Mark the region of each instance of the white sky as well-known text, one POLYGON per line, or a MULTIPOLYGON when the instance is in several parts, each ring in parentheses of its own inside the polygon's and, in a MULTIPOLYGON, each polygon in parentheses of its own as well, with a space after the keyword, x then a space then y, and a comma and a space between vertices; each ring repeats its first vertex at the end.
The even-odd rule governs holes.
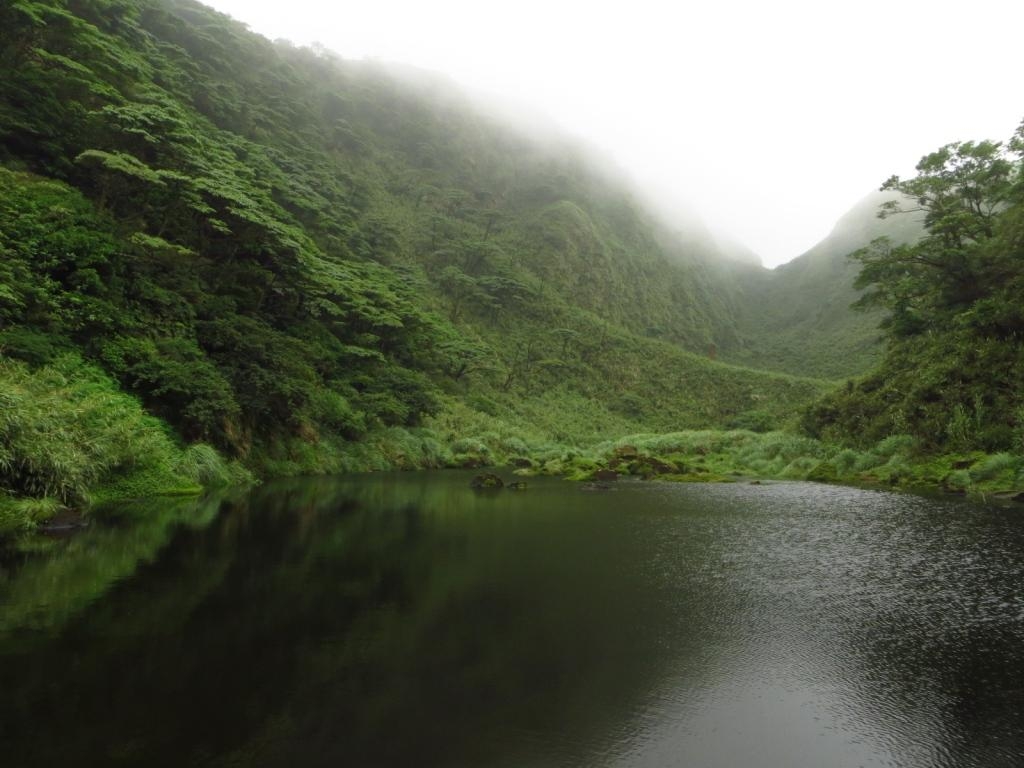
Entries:
POLYGON ((364 0, 342 3, 307 0, 205 0, 264 35, 303 44, 318 42, 348 59, 368 58, 406 63, 448 74, 466 86, 535 108, 605 152, 643 184, 692 207, 715 229, 752 248, 770 267, 799 255, 827 234, 838 217, 892 173, 908 174, 922 155, 951 140, 988 138, 1005 141, 1024 117, 1020 80, 1024 3, 1017 0, 857 0, 853 1, 745 0, 591 2, 567 1, 364 0))

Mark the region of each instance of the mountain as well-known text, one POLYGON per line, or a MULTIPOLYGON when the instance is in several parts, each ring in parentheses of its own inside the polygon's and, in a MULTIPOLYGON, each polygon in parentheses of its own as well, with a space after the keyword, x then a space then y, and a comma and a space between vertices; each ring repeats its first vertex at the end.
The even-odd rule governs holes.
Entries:
POLYGON ((864 377, 830 393, 805 414, 804 427, 809 434, 859 445, 895 436, 923 452, 953 454, 945 467, 936 462, 931 471, 947 488, 958 488, 999 477, 1010 488, 1024 483, 1022 452, 1024 448, 1024 401, 1019 384, 1024 368, 1024 182, 1024 127, 1022 123, 1008 142, 968 141, 950 143, 921 158, 913 178, 890 177, 884 187, 908 196, 912 208, 924 214, 924 231, 916 241, 897 247, 875 247, 859 254, 862 269, 859 282, 866 287, 865 300, 886 310, 883 328, 887 344, 880 364, 864 377), (978 451, 999 452, 965 473, 978 451))
POLYGON ((861 295, 853 286, 861 266, 847 256, 877 238, 886 236, 895 244, 912 242, 922 234, 923 224, 919 214, 899 214, 880 219, 877 214, 882 203, 899 198, 893 192, 873 192, 862 199, 841 218, 828 236, 803 255, 772 270, 753 270, 740 273, 742 299, 737 304, 736 323, 744 344, 726 356, 735 362, 760 368, 831 379, 849 377, 864 373, 880 360, 883 351, 878 327, 882 317, 881 310, 855 311, 850 307, 861 295))
MULTIPOLYGON (((570 138, 502 123, 443 78, 406 68, 344 61, 327 52, 271 43, 227 17, 190 0, 20 0, 0 6, 0 250, 0 342, 9 397, 35 402, 54 380, 131 399, 170 426, 179 445, 207 444, 267 475, 490 460, 550 444, 579 444, 634 432, 734 424, 782 425, 823 389, 820 382, 736 367, 709 359, 740 347, 738 286, 703 228, 669 226, 632 193, 630 185, 570 138)), ((68 498, 60 463, 46 460, 30 479, 14 471, 3 482, 18 494, 44 487, 68 498)), ((78 455, 81 466, 127 473, 131 455, 118 445, 116 461, 78 455)), ((61 420, 11 426, 10 435, 61 435, 61 420)), ((100 481, 84 468, 74 487, 100 481)))

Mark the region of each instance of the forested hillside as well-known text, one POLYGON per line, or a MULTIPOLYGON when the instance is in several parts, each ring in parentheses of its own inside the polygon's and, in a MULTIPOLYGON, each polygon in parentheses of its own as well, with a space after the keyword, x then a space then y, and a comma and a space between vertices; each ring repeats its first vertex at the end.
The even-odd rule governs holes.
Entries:
POLYGON ((891 434, 910 435, 925 452, 1002 451, 998 458, 1004 468, 1016 468, 1024 451, 1024 397, 1020 385, 1024 371, 1024 177, 1021 160, 1024 149, 1024 123, 1009 142, 971 141, 948 144, 922 158, 913 179, 890 178, 882 188, 906 196, 883 205, 886 216, 922 216, 926 233, 913 243, 898 244, 882 238, 854 255, 861 268, 857 285, 866 291, 860 303, 883 310, 887 350, 879 366, 862 380, 852 381, 814 407, 805 422, 809 432, 826 438, 866 444, 891 434))
POLYGON ((583 442, 622 432, 734 423, 780 424, 821 389, 813 382, 726 366, 707 358, 738 345, 734 289, 715 262, 715 246, 665 227, 633 199, 624 184, 564 138, 530 136, 476 110, 450 83, 428 75, 342 61, 324 52, 274 45, 220 14, 186 0, 18 0, 0 7, 0 250, 0 343, 5 358, 0 396, 26 404, 55 376, 71 389, 83 380, 115 399, 125 392, 173 428, 177 447, 133 458, 130 448, 99 457, 86 451, 55 463, 47 441, 58 441, 74 413, 17 408, 4 424, 3 484, 14 493, 75 500, 94 485, 150 462, 155 473, 196 482, 198 470, 173 452, 199 442, 269 474, 485 459, 524 451, 526 441, 583 442))
POLYGON ((728 353, 731 360, 755 367, 832 379, 862 375, 880 360, 884 348, 879 327, 884 312, 879 307, 850 310, 861 294, 854 286, 861 266, 848 256, 879 237, 888 237, 894 245, 911 242, 923 232, 923 215, 918 213, 879 218, 879 205, 900 198, 896 193, 879 191, 868 195, 842 217, 828 236, 805 254, 773 270, 749 270, 739 273, 743 299, 738 304, 736 322, 746 343, 728 353))
POLYGON ((1019 301, 1020 143, 952 145, 923 160, 916 180, 895 180, 851 211, 824 242, 792 264, 769 273, 736 246, 721 247, 689 213, 669 221, 607 166, 566 136, 510 125, 437 76, 269 42, 222 15, 189 0, 19 0, 0 6, 0 484, 0 529, 21 526, 62 506, 159 491, 182 492, 247 476, 397 467, 475 465, 541 456, 554 461, 617 436, 710 427, 803 428, 829 440, 864 444, 906 432, 921 444, 1004 449, 1019 440, 1019 301), (862 375, 883 351, 877 322, 886 317, 882 367, 805 411, 836 378, 862 375), (845 255, 880 234, 889 237, 849 261, 845 255), (877 219, 877 205, 916 210, 877 219), (859 296, 869 312, 855 316, 847 306, 859 296))

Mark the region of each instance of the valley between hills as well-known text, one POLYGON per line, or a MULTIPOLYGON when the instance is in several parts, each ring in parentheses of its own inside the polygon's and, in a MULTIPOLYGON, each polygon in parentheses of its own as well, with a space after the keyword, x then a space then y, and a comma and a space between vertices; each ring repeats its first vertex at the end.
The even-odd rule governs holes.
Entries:
POLYGON ((691 482, 779 477, 1011 496, 1024 486, 1024 186, 1021 129, 1006 142, 964 141, 925 154, 913 179, 891 178, 842 218, 825 241, 772 271, 724 249, 690 216, 682 227, 652 209, 629 182, 569 136, 535 136, 494 116, 441 76, 270 42, 223 15, 190 0, 18 0, 0 7, 0 504, 0 538, 15 540, 57 515, 109 502, 298 475, 447 467, 507 467, 520 475, 557 474, 584 481, 612 474, 691 482))

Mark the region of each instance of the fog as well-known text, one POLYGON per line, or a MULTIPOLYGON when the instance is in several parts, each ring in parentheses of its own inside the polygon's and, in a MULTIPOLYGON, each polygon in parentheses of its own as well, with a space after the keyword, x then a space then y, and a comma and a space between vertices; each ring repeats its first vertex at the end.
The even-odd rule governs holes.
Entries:
POLYGON ((525 113, 546 115, 552 123, 596 146, 658 197, 663 211, 695 209, 714 231, 755 251, 769 267, 787 261, 812 247, 847 209, 893 173, 908 174, 920 156, 949 141, 978 138, 1007 139, 1024 116, 1024 104, 1018 100, 1019 30, 1024 27, 1024 3, 984 0, 971 3, 863 0, 848 3, 790 0, 767 3, 738 0, 672 4, 642 0, 626 3, 521 1, 514 3, 467 1, 336 3, 314 1, 210 0, 210 4, 272 39, 283 38, 300 45, 317 42, 349 59, 370 58, 412 65, 444 73, 472 91, 486 93, 525 113))

